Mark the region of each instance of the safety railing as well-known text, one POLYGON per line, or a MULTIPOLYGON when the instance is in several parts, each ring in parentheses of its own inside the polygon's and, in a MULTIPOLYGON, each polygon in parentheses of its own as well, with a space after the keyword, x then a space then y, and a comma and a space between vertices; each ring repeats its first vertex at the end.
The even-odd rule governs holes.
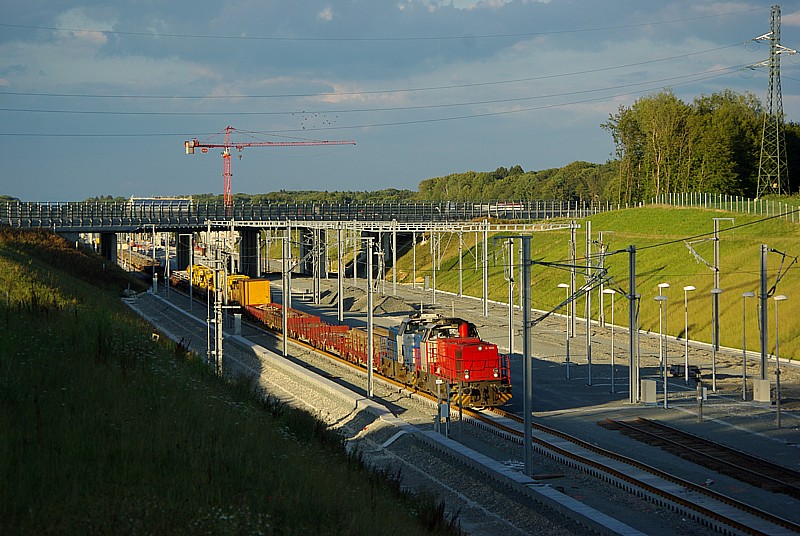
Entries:
POLYGON ((579 219, 596 213, 623 207, 606 204, 565 201, 539 201, 491 202, 348 203, 303 203, 235 204, 231 207, 204 203, 176 205, 165 204, 133 205, 128 203, 72 202, 35 203, 31 202, 0 202, 0 225, 23 228, 40 228, 63 232, 126 231, 155 227, 179 229, 200 227, 207 221, 233 220, 238 221, 395 221, 403 223, 480 221, 484 219, 521 220, 579 219))
POLYGON ((690 207, 748 214, 766 217, 775 216, 793 223, 800 223, 800 199, 795 200, 795 204, 773 199, 752 199, 741 196, 693 192, 677 193, 662 194, 651 199, 650 204, 666 205, 680 207, 690 207))

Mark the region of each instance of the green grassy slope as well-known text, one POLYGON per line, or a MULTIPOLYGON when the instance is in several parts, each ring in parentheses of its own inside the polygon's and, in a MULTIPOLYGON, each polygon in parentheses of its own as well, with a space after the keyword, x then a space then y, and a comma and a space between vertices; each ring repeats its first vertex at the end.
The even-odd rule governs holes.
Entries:
MULTIPOLYGON (((713 270, 693 257, 683 239, 698 240, 711 237, 714 218, 735 218, 735 223, 720 221, 720 287, 724 291, 720 297, 720 341, 722 345, 740 348, 742 344, 742 293, 748 291, 759 292, 760 245, 764 244, 793 256, 800 255, 800 225, 777 219, 712 210, 663 207, 647 207, 614 211, 590 217, 594 240, 602 230, 609 254, 604 261, 610 275, 625 293, 629 288, 629 255, 624 250, 633 244, 637 249, 636 262, 637 292, 641 294, 640 323, 642 329, 658 332, 659 326, 658 306, 654 298, 658 293, 658 283, 668 282, 667 331, 672 335, 684 335, 684 286, 693 285, 698 289, 689 293, 689 338, 711 342, 713 270)), ((800 307, 800 265, 795 264, 778 284, 777 292, 790 298, 780 306, 780 349, 783 357, 800 357, 800 315, 794 314, 800 307)), ((550 310, 563 300, 565 292, 556 285, 569 281, 569 272, 563 269, 534 265, 532 269, 532 304, 536 309, 550 310)), ((549 231, 535 234, 532 241, 532 259, 542 262, 569 262, 570 231, 549 231)), ((463 293, 482 297, 482 272, 474 257, 482 258, 479 236, 477 250, 475 234, 464 234, 463 259, 463 293)), ((446 235, 442 238, 443 258, 441 268, 437 273, 437 288, 452 291, 458 290, 458 236, 446 235)), ((503 266, 507 259, 500 242, 490 239, 490 298, 507 302, 507 285, 503 275, 503 266)), ((757 299, 747 301, 747 337, 749 350, 758 350, 757 299)), ((430 275, 431 261, 429 247, 426 243, 417 246, 417 280, 430 275)), ((412 272, 410 252, 398 261, 398 281, 410 283, 412 272)), ((628 303, 623 295, 616 295, 615 322, 627 326, 628 303)), ((581 264, 585 264, 586 240, 586 220, 578 220, 582 227, 577 232, 577 254, 581 264)), ((778 253, 770 253, 768 261, 769 286, 774 285, 782 258, 778 253)), ((713 241, 693 244, 700 256, 713 263, 713 241)), ((770 352, 774 349, 775 302, 768 301, 770 352)), ((596 292, 592 299, 593 319, 598 317, 599 299, 596 292)), ((583 314, 585 298, 578 301, 578 313, 583 314)), ((606 298, 606 318, 610 318, 610 300, 606 298)), ((515 263, 519 263, 519 255, 515 253, 515 263)), ((579 275, 578 285, 585 279, 579 275)), ((784 268, 792 261, 787 258, 784 268)))
POLYGON ((71 250, 62 239, 43 233, 0 232, 0 479, 0 534, 453 534, 435 503, 399 494, 395 481, 367 472, 358 458, 344 453, 342 438, 309 415, 254 396, 248 385, 229 385, 218 380, 200 361, 173 345, 151 340, 151 329, 118 299, 129 280, 115 267, 103 265, 99 258, 71 250))

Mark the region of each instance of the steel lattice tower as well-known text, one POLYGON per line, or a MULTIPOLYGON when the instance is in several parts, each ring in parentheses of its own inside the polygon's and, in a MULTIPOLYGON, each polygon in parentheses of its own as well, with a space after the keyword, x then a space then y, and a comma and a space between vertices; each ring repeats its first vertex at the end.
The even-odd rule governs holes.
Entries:
POLYGON ((770 32, 755 39, 757 41, 770 41, 770 53, 769 60, 758 65, 769 67, 769 75, 768 92, 762 134, 759 168, 757 198, 768 194, 784 195, 789 194, 784 125, 784 120, 780 74, 780 54, 785 53, 793 54, 796 52, 780 45, 780 28, 781 14, 779 4, 771 7, 771 19, 770 32))

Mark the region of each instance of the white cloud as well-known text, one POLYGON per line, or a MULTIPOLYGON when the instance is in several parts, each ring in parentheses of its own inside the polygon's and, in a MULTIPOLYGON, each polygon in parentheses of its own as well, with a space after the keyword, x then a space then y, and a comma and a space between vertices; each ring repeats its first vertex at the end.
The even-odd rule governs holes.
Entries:
POLYGON ((169 33, 169 23, 161 18, 150 20, 146 27, 146 31, 151 32, 155 37, 162 33, 169 33))
POLYGON ((24 68, 16 70, 8 77, 15 87, 24 89, 35 88, 40 91, 51 91, 58 87, 99 85, 142 88, 153 84, 180 87, 201 79, 212 80, 220 78, 215 68, 171 57, 158 59, 142 56, 131 56, 97 55, 97 46, 87 46, 86 40, 76 41, 67 40, 58 42, 29 44, 8 44, 0 46, 0 56, 4 58, 4 63, 23 66, 24 68))
POLYGON ((707 3, 699 3, 692 6, 692 10, 709 15, 722 15, 733 12, 740 11, 744 11, 752 9, 753 5, 743 2, 711 2, 707 3))
POLYGON ((461 10, 472 10, 482 8, 498 9, 516 1, 522 4, 537 3, 550 3, 550 0, 436 0, 432 1, 426 0, 422 0, 426 4, 437 5, 441 7, 450 5, 455 8, 461 10))
POLYGON ((791 26, 800 26, 800 11, 796 11, 789 14, 782 14, 781 21, 782 25, 791 26))
POLYGON ((59 31, 58 35, 64 39, 73 39, 91 46, 101 46, 107 42, 107 36, 103 31, 113 30, 114 20, 109 18, 99 19, 89 15, 85 8, 74 8, 59 15, 56 19, 55 26, 61 28, 65 28, 65 30, 59 31))
POLYGON ((317 19, 322 21, 329 22, 333 20, 333 11, 331 7, 327 7, 321 11, 317 15, 317 19))

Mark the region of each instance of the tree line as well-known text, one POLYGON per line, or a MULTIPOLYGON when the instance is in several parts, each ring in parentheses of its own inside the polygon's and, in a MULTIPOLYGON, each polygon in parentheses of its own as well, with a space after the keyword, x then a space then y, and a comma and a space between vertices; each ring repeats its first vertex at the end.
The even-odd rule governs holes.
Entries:
MULTIPOLYGON (((519 200, 536 199, 554 199, 567 201, 633 203, 665 193, 703 192, 756 197, 758 193, 758 178, 765 110, 753 94, 738 94, 729 90, 701 96, 688 104, 678 99, 669 89, 640 98, 630 106, 622 106, 600 126, 611 134, 615 147, 615 158, 601 164, 577 161, 563 167, 525 173, 521 167, 499 168, 493 172, 466 172, 422 181, 419 186, 418 199, 467 201, 491 199, 519 200)), ((800 187, 800 125, 787 121, 785 128, 787 167, 789 191, 796 193, 800 187)))
MULTIPOLYGON (((613 184, 608 184, 607 195, 620 201, 633 201, 666 193, 698 191, 755 197, 757 193, 764 111, 758 99, 752 94, 738 94, 729 90, 698 97, 690 105, 678 99, 670 90, 639 98, 631 107, 623 106, 601 126, 610 132, 614 140, 618 167, 613 184)), ((800 125, 787 122, 785 129, 789 190, 797 192, 800 176, 798 172, 800 140, 800 125)))

